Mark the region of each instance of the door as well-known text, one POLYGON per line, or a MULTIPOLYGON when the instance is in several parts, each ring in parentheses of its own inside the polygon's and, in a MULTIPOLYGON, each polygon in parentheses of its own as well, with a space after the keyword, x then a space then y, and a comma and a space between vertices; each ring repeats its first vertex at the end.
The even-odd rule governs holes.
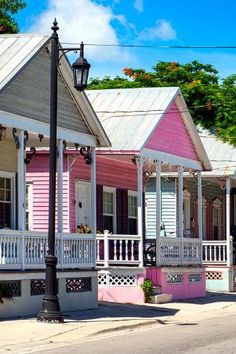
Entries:
POLYGON ((91 225, 91 216, 90 209, 91 211, 90 190, 90 183, 88 182, 76 181, 76 225, 84 224, 90 227, 91 225))

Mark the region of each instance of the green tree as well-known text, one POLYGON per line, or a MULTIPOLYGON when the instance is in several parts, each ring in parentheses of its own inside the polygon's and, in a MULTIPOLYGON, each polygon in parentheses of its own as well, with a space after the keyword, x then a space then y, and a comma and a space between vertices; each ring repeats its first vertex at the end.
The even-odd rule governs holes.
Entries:
POLYGON ((232 76, 225 79, 222 84, 219 83, 218 72, 211 64, 202 64, 196 60, 189 63, 183 64, 175 62, 160 62, 153 67, 153 71, 149 72, 143 69, 124 68, 123 72, 128 79, 117 76, 114 80, 109 77, 102 79, 92 79, 89 88, 94 89, 120 88, 135 87, 168 87, 173 86, 180 87, 195 124, 200 124, 203 128, 214 130, 217 136, 230 143, 236 146, 236 141, 232 132, 233 128, 236 124, 235 104, 235 84, 236 76, 232 76))
POLYGON ((11 33, 16 33, 20 30, 19 29, 18 25, 13 17, 13 15, 17 14, 19 10, 23 9, 26 5, 26 2, 23 0, 0 0, 0 34, 11 33))

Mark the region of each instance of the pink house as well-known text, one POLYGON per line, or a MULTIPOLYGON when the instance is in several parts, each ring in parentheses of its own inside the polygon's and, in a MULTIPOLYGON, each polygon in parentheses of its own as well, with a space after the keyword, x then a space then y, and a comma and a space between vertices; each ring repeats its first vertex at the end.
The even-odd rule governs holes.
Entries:
MULTIPOLYGON (((75 147, 64 145, 64 155, 61 175, 63 179, 63 196, 59 205, 63 207, 63 230, 67 232, 80 232, 83 237, 84 227, 90 228, 93 217, 96 213, 97 244, 98 296, 100 300, 124 302, 144 302, 144 297, 140 285, 145 278, 152 279, 154 286, 160 286, 163 293, 169 293, 176 299, 201 296, 205 296, 205 272, 202 262, 201 171, 211 170, 211 166, 183 98, 178 88, 144 88, 140 89, 132 89, 87 91, 88 98, 111 142, 112 148, 96 148, 96 180, 81 151, 75 147), (163 172, 178 173, 178 216, 176 224, 179 234, 163 236, 161 229, 162 222, 161 199, 161 176, 163 172), (199 225, 197 238, 184 238, 183 225, 183 175, 194 171, 197 176, 198 185, 199 215, 198 221, 199 225), (155 215, 153 215, 155 239, 155 266, 148 267, 145 249, 146 221, 145 193, 147 181, 151 175, 156 175, 156 197, 154 202, 157 207, 155 215), (91 186, 96 182, 96 206, 91 195, 91 186)), ((30 230, 47 231, 48 169, 48 150, 38 148, 36 154, 27 166, 28 216, 28 226, 30 230)))

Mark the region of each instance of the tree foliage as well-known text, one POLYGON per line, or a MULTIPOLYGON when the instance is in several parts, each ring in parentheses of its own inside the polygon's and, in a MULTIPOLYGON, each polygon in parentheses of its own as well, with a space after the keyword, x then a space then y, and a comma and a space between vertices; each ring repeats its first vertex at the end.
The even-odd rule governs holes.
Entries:
POLYGON ((153 67, 153 71, 149 72, 143 69, 124 68, 123 71, 126 77, 124 78, 117 76, 113 79, 106 77, 102 79, 92 79, 88 87, 90 89, 126 88, 133 87, 172 87, 170 86, 180 87, 195 124, 199 124, 203 127, 212 131, 223 140, 229 142, 236 146, 235 124, 236 126, 236 75, 229 76, 219 84, 218 72, 211 64, 203 64, 197 61, 193 61, 189 63, 183 64, 175 62, 164 62, 160 61, 153 67))
POLYGON ((19 30, 18 24, 16 22, 13 16, 13 15, 17 14, 19 10, 23 9, 26 5, 26 2, 23 0, 0 0, 0 34, 11 33, 17 33, 19 30))

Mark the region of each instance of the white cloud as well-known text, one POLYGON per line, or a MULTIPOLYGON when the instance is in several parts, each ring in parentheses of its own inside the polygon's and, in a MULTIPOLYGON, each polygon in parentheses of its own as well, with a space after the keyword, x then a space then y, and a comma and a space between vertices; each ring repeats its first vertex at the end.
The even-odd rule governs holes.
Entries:
MULTIPOLYGON (((96 4, 90 0, 63 0, 49 0, 49 7, 35 19, 34 24, 29 30, 29 32, 51 33, 51 28, 53 20, 56 16, 60 29, 58 33, 61 42, 79 43, 82 41, 85 43, 110 44, 118 44, 118 41, 116 33, 111 23, 114 20, 119 21, 121 25, 126 21, 122 15, 115 15, 110 7, 96 4)), ((104 61, 104 60, 124 62, 131 58, 128 51, 117 47, 107 47, 85 46, 85 57, 89 60, 104 61)))
POLYGON ((142 12, 143 10, 143 0, 135 0, 134 3, 134 7, 137 11, 142 12))
POLYGON ((174 28, 172 27, 171 23, 165 20, 161 19, 156 21, 156 26, 147 28, 140 32, 139 37, 139 39, 145 39, 151 40, 155 39, 166 40, 172 40, 176 39, 176 32, 174 28))

